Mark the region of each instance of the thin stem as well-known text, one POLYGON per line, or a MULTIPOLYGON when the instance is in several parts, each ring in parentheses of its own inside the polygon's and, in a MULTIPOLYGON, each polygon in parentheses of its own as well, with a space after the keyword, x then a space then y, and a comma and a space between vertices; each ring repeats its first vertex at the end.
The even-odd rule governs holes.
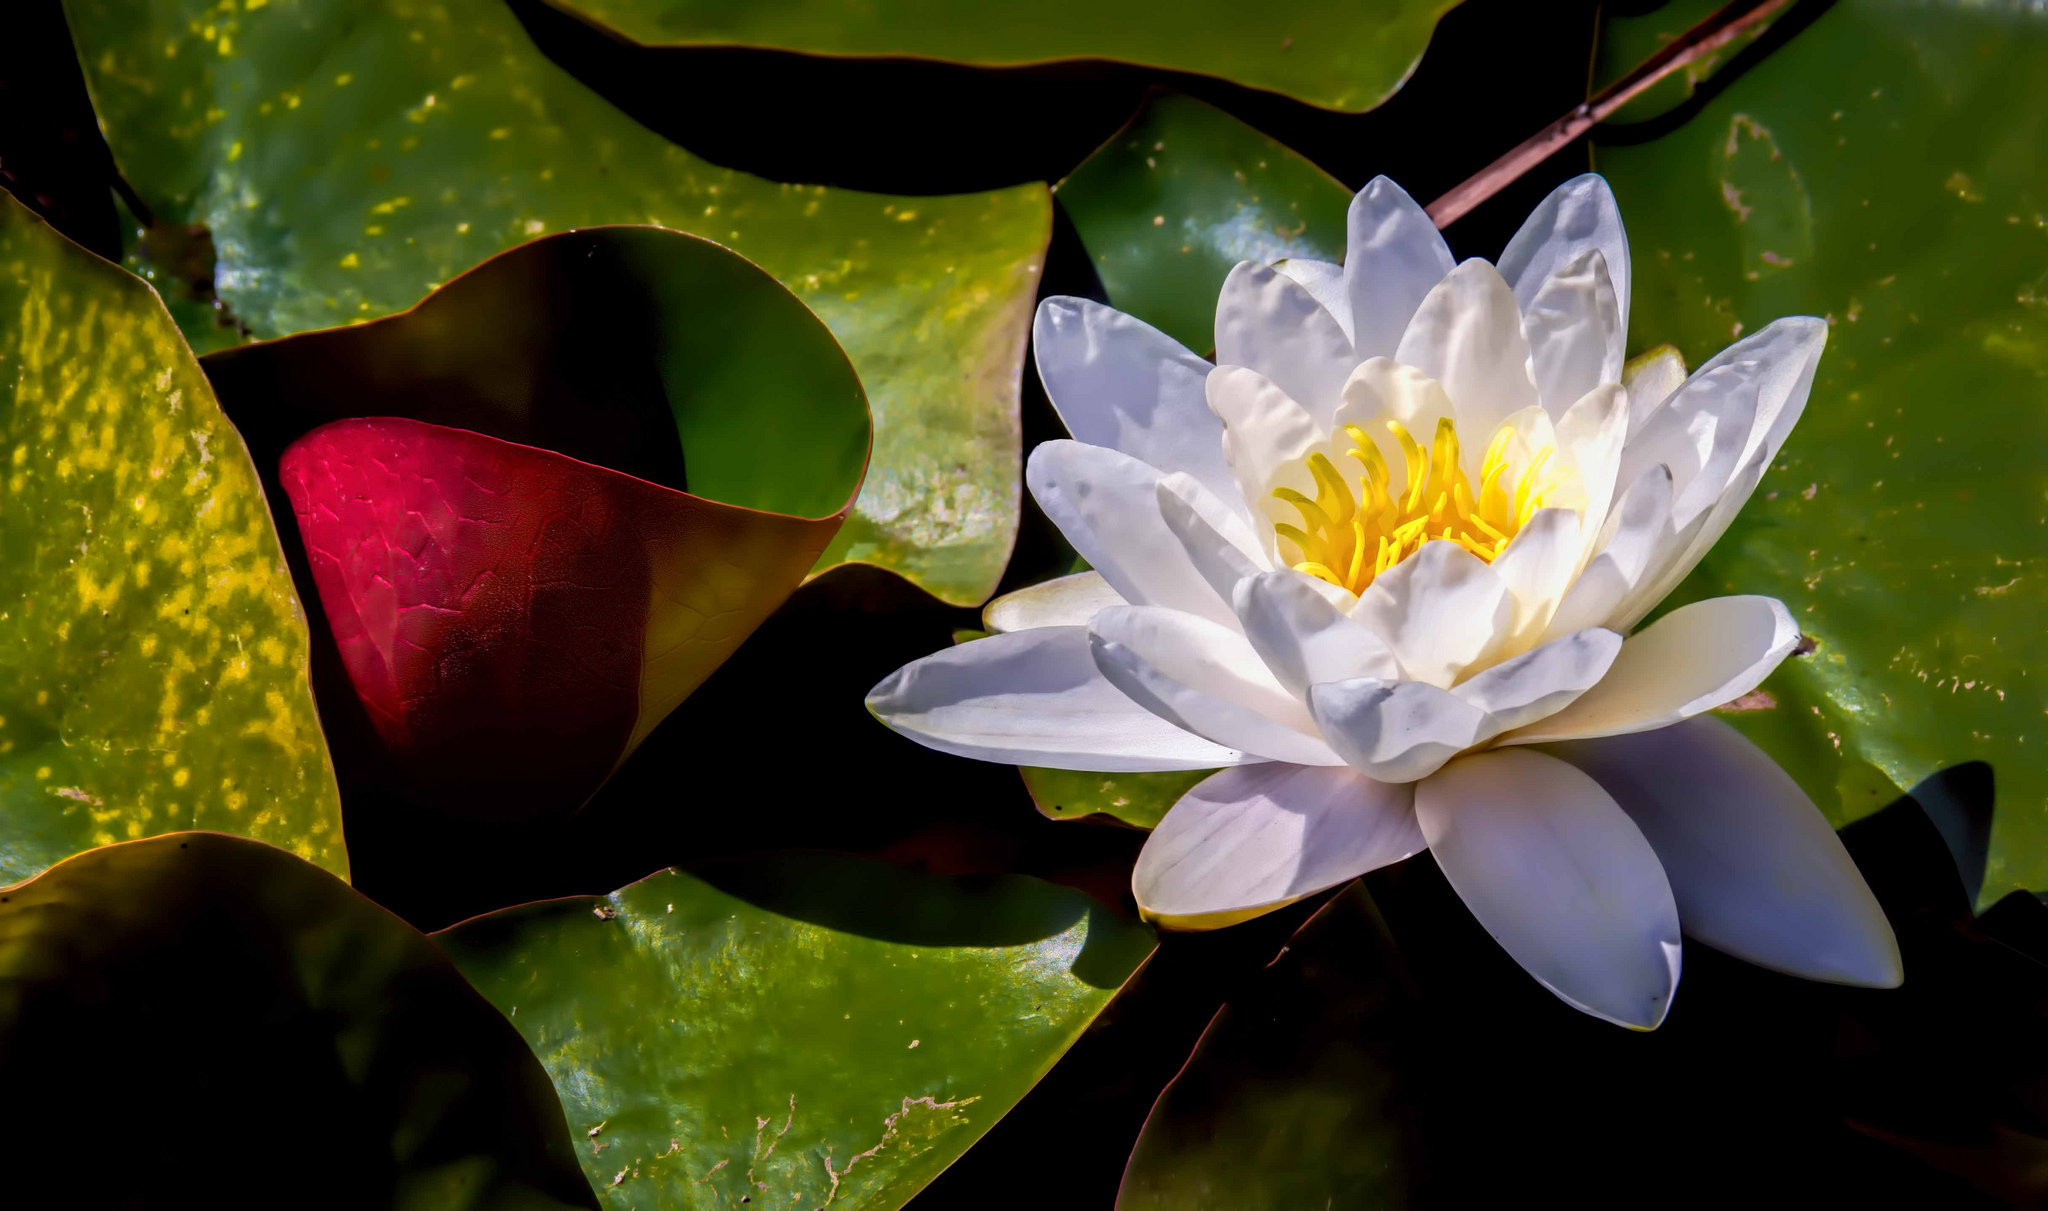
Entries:
POLYGON ((1598 123, 1674 71, 1704 57, 1751 30, 1785 6, 1791 0, 1737 0, 1715 11, 1599 94, 1581 104, 1431 203, 1426 210, 1439 229, 1446 227, 1580 137, 1598 123))

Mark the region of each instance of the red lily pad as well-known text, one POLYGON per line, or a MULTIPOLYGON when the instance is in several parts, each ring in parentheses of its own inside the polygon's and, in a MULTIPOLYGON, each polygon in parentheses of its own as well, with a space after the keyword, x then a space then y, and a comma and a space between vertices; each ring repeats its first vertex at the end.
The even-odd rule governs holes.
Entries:
POLYGON ((650 226, 570 232, 512 250, 451 282, 410 311, 356 327, 305 334, 216 354, 205 363, 226 405, 294 513, 294 568, 315 590, 375 745, 406 797, 511 820, 572 809, 798 585, 836 531, 859 486, 870 432, 864 395, 845 357, 822 324, 767 274, 717 244, 650 226))

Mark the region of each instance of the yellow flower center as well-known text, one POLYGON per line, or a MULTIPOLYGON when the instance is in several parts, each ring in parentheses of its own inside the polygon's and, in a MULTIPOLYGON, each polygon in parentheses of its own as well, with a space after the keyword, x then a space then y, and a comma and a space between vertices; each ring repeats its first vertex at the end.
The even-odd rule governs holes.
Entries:
POLYGON ((1492 562, 1560 484, 1545 473, 1554 448, 1541 447, 1517 476, 1510 469, 1509 449, 1515 432, 1503 424, 1490 440, 1476 492, 1461 467, 1456 429, 1450 418, 1441 418, 1432 445, 1426 452, 1399 422, 1388 420, 1387 427, 1399 444, 1406 463, 1406 484, 1399 496, 1389 493, 1390 472, 1375 442, 1358 425, 1343 426, 1354 445, 1346 454, 1365 468, 1356 494, 1327 454, 1315 452, 1305 461, 1317 487, 1314 499, 1288 487, 1274 488, 1272 495, 1299 510, 1303 525, 1275 524, 1275 532, 1299 551, 1295 569, 1360 594, 1378 575, 1432 541, 1454 541, 1483 560, 1492 562))

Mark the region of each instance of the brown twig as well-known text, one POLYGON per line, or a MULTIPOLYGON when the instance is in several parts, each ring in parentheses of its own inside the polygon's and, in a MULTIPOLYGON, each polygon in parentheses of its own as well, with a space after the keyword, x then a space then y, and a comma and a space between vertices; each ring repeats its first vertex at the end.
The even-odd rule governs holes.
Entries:
POLYGON ((1599 94, 1581 104, 1431 203, 1426 211, 1439 229, 1446 227, 1550 157, 1675 70, 1699 60, 1751 30, 1785 6, 1791 0, 1737 0, 1715 11, 1599 94))

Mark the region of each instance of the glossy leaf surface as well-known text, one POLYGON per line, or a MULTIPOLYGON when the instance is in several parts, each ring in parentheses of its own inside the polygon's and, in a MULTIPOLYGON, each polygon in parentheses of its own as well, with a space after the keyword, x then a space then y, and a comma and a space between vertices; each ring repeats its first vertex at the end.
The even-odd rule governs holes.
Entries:
POLYGON ((1804 418, 1746 509, 1674 601, 1734 591, 1783 598, 1819 650, 1785 666, 1734 722, 1789 769, 1838 823, 1865 814, 1936 768, 1971 758, 1992 763, 2011 806, 1997 821, 1983 894, 1986 904, 2014 888, 2048 886, 2048 769, 2043 611, 2044 388, 2048 359, 2048 16, 2020 9, 1950 3, 1911 6, 1843 0, 1734 81, 1675 130, 1641 146, 1598 146, 1596 164, 1616 188, 1635 254, 1632 347, 1672 341, 1692 363, 1781 314, 1829 316, 1831 336, 1804 418))
POLYGON ((285 1205, 334 1208, 417 1207, 534 1211, 599 1205, 576 1168, 558 1100, 522 1039, 426 938, 319 868, 265 844, 216 833, 186 832, 106 847, 62 862, 31 881, 0 889, 0 1116, 8 1191, 43 1206, 36 1190, 78 1206, 285 1205))
POLYGON ((1128 125, 1055 187, 1059 203, 1072 219, 1113 306, 1148 322, 1200 354, 1214 347, 1214 304, 1226 276, 1237 262, 1303 257, 1334 261, 1343 258, 1348 190, 1301 156, 1216 108, 1178 94, 1155 93, 1128 125))
POLYGON ((653 223, 703 235, 740 251, 789 286, 835 331, 868 388, 877 420, 875 458, 862 501, 818 567, 859 560, 892 569, 951 603, 977 603, 995 587, 1018 524, 1019 366, 1051 214, 1041 185, 949 197, 903 198, 773 183, 702 162, 628 118, 540 55, 509 10, 493 0, 451 0, 424 8, 397 0, 283 0, 225 10, 202 0, 68 0, 66 8, 100 118, 121 169, 165 227, 199 223, 211 234, 214 290, 238 322, 264 339, 400 311, 487 256, 544 233, 605 223, 653 223))
POLYGON ((345 876, 339 798, 307 681, 308 635, 253 466, 176 327, 147 284, 62 238, 9 196, 0 196, 0 483, 0 813, 0 880, 24 879, 79 851, 175 829, 201 827, 258 837, 345 876))
POLYGON ((581 12, 644 44, 749 44, 834 56, 921 57, 995 66, 1078 59, 1106 59, 1212 75, 1327 107, 1356 112, 1371 108, 1396 91, 1420 58, 1439 17, 1458 0, 1372 0, 1322 7, 1265 7, 1213 0, 1170 6, 1139 0, 1113 0, 1107 5, 1079 0, 915 0, 853 6, 837 0, 793 0, 770 4, 733 0, 560 0, 561 6, 581 12))
POLYGON ((1078 819, 1101 813, 1136 828, 1152 829, 1181 796, 1216 770, 1153 773, 1102 773, 1019 766, 1024 783, 1039 811, 1051 819, 1078 819))
POLYGON ((476 805, 499 819, 573 808, 796 587, 836 529, 859 483, 869 436, 866 402, 847 360, 823 325, 772 278, 717 244, 655 227, 614 227, 546 237, 494 258, 395 317, 211 354, 205 368, 264 465, 274 467, 348 676, 410 795, 476 805))
POLYGON ((1017 876, 965 881, 910 873, 866 858, 795 853, 651 877, 606 897, 551 901, 491 914, 435 935, 479 989, 512 1018, 554 1078, 593 1186, 645 1208, 778 1207, 896 1208, 968 1147, 1044 1073, 1151 951, 1152 933, 1077 892, 1017 876))

